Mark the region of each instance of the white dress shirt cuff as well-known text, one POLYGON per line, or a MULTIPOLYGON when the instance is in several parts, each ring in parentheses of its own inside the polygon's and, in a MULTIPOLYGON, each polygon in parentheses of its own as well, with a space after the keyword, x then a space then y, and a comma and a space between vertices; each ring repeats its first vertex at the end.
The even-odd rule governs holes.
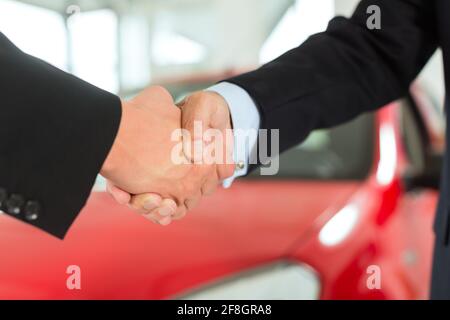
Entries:
POLYGON ((239 86, 226 82, 222 82, 207 89, 207 91, 212 91, 218 93, 225 99, 228 104, 233 124, 234 146, 233 158, 236 164, 236 169, 234 175, 224 181, 223 186, 226 188, 230 187, 235 178, 246 175, 248 170, 250 154, 256 151, 255 147, 257 142, 257 136, 260 125, 260 115, 256 105, 253 100, 247 92, 239 86))

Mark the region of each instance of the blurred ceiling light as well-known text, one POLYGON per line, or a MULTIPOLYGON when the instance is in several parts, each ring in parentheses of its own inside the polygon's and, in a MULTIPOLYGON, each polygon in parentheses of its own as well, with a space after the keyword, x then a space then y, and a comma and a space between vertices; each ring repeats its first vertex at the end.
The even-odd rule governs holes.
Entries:
POLYGON ((319 240, 323 245, 328 246, 334 246, 342 242, 351 232, 354 228, 358 220, 359 210, 355 203, 351 203, 346 206, 339 211, 326 223, 322 229, 319 234, 319 240))
POLYGON ((67 39, 63 17, 57 13, 49 10, 40 8, 15 1, 5 0, 0 0, 0 30, 22 50, 29 54, 33 55, 52 64, 61 69, 67 70, 67 60, 66 43, 67 39))
POLYGON ((146 86, 150 83, 152 74, 151 72, 150 45, 151 41, 148 21, 146 17, 144 16, 133 14, 122 15, 120 26, 120 62, 121 66, 120 71, 122 89, 126 91, 132 91, 138 88, 142 88, 146 86))
POLYGON ((155 33, 152 43, 152 52, 153 62, 157 65, 163 66, 172 65, 194 64, 203 61, 206 57, 206 48, 201 44, 182 35, 169 31, 160 31, 155 33))
POLYGON ((113 11, 109 9, 104 9, 87 12, 82 12, 73 16, 69 20, 69 26, 72 36, 72 41, 73 73, 79 77, 103 89, 117 93, 119 84, 117 68, 118 58, 117 42, 118 28, 117 18, 113 11))
POLYGON ((376 174, 376 178, 378 183, 382 185, 387 185, 392 182, 393 178, 394 178, 397 160, 396 143, 396 139, 394 130, 392 126, 384 124, 380 129, 380 158, 376 174))
POLYGON ((297 0, 295 4, 289 9, 264 44, 260 52, 260 63, 266 63, 276 58, 289 50, 298 46, 303 42, 311 35, 325 30, 330 19, 334 16, 335 10, 335 0, 297 0))

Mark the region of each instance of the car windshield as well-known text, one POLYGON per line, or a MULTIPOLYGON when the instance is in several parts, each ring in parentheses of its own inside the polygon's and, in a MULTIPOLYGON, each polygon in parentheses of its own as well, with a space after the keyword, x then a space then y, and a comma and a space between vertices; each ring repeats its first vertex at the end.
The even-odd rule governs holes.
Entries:
MULTIPOLYGON (((259 169, 254 170, 246 179, 298 179, 321 180, 360 180, 365 178, 372 166, 374 143, 374 114, 365 114, 345 124, 329 129, 315 131, 301 144, 281 154, 279 158, 279 172, 275 175, 261 175, 259 169)), ((168 89, 180 101, 187 93, 206 88, 211 84, 207 83, 191 83, 179 85, 169 85, 168 89)))

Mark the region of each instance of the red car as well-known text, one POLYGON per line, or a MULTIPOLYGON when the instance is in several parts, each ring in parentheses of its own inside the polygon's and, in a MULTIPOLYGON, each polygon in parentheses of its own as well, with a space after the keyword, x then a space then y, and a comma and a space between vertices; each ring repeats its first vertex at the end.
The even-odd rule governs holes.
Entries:
POLYGON ((279 174, 275 176, 260 176, 255 174, 235 182, 232 187, 204 200, 201 205, 183 220, 166 227, 156 225, 118 205, 105 192, 93 192, 92 197, 63 242, 40 231, 4 215, 0 216, 0 299, 168 299, 173 298, 206 299, 425 299, 428 295, 433 238, 432 224, 437 197, 437 178, 440 158, 436 153, 442 148, 443 130, 440 120, 440 110, 432 105, 424 94, 415 89, 412 98, 396 102, 371 115, 364 115, 343 126, 313 133, 305 143, 281 156, 279 174), (68 286, 74 271, 78 272, 80 288, 68 286))

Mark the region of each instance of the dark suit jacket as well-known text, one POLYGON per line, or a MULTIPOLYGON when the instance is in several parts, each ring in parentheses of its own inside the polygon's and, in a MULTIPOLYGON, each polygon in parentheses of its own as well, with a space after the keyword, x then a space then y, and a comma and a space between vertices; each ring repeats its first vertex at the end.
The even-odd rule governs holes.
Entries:
POLYGON ((62 238, 85 203, 98 173, 112 145, 120 122, 121 112, 120 100, 114 95, 107 93, 22 52, 13 45, 4 35, 0 33, 0 201, 0 209, 7 214, 43 229, 56 236, 62 238))
MULTIPOLYGON (((252 96, 260 111, 262 128, 269 129, 280 128, 280 151, 285 150, 299 143, 314 129, 330 127, 347 121, 364 112, 373 110, 407 94, 410 84, 439 46, 443 49, 447 87, 448 92, 450 81, 450 0, 362 0, 350 20, 339 16, 331 21, 326 31, 311 37, 299 47, 290 51, 256 71, 227 80, 242 87, 252 96), (368 18, 367 9, 370 5, 378 5, 381 9, 381 30, 368 30, 366 23, 368 18)), ((435 227, 438 239, 448 244, 449 232, 450 184, 450 159, 446 154, 441 186, 441 193, 435 227)), ((447 151, 450 143, 450 137, 447 137, 447 151)))

